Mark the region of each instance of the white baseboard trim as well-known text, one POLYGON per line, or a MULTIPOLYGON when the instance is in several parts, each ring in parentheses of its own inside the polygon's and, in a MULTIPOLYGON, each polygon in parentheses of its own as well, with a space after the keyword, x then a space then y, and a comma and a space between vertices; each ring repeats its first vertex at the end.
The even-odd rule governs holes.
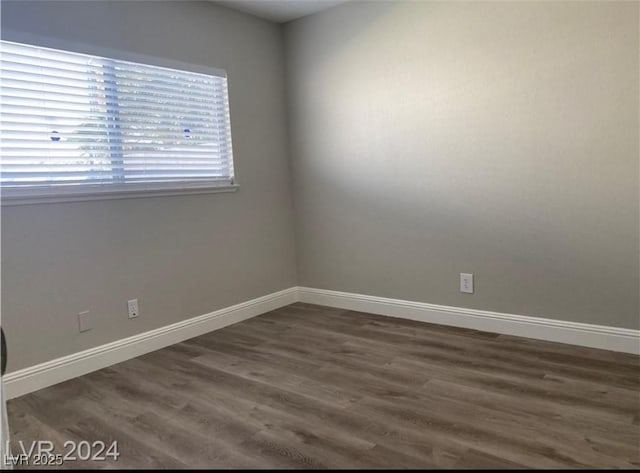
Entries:
POLYGON ((636 330, 493 312, 327 290, 302 287, 294 287, 183 321, 10 373, 2 378, 7 399, 14 398, 127 360, 271 311, 299 301, 307 303, 425 322, 576 345, 640 355, 640 330, 636 330))
POLYGON ((302 302, 327 306, 425 322, 446 325, 562 343, 629 353, 640 355, 640 330, 629 329, 510 314, 432 304, 327 290, 298 287, 298 300, 302 302))
POLYGON ((3 377, 6 398, 11 399, 121 362, 224 327, 293 303, 297 301, 297 287, 287 289, 186 320, 63 357, 10 373, 3 377))

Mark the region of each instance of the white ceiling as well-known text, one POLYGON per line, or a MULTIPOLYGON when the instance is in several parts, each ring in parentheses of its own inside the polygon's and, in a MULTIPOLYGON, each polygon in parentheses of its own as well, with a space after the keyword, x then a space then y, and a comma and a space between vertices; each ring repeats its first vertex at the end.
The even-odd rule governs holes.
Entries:
POLYGON ((210 0, 214 2, 230 8, 238 10, 276 22, 281 23, 296 19, 310 14, 318 12, 339 4, 344 3, 349 0, 210 0))

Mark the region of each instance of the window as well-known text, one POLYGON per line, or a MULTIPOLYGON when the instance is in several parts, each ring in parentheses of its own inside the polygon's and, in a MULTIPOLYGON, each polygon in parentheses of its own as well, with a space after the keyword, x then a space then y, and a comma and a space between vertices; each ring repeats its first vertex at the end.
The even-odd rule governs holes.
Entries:
POLYGON ((234 181, 227 83, 224 73, 206 74, 40 47, 8 41, 0 41, 0 119, 0 183, 3 199, 8 198, 110 195, 124 193, 183 191, 201 191, 232 186, 234 181))

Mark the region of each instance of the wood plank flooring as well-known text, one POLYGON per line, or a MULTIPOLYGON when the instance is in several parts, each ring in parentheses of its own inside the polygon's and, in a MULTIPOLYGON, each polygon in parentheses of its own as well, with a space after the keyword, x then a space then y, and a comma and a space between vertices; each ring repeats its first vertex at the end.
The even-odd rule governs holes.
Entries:
POLYGON ((298 303, 229 327, 10 401, 8 407, 14 454, 20 441, 51 440, 62 453, 65 440, 119 441, 119 461, 65 463, 65 468, 604 468, 640 468, 640 358, 631 355, 421 323, 298 303))

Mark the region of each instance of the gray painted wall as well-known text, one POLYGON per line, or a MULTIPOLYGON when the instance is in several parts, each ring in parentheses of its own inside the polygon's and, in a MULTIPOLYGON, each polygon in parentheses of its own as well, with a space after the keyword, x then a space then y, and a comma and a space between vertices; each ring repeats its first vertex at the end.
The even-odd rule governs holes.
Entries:
POLYGON ((240 188, 239 193, 6 207, 2 208, 2 323, 10 336, 12 371, 299 284, 314 287, 638 329, 639 246, 638 159, 639 48, 638 3, 417 3, 354 2, 286 25, 286 52, 279 26, 204 2, 2 2, 3 37, 17 31, 223 68, 229 73, 234 156, 240 188), (476 295, 458 294, 458 272, 476 273, 476 295), (96 320, 93 332, 77 333, 76 312, 89 309, 96 320), (141 317, 131 322, 126 317, 126 299, 139 298, 141 317), (291 163, 288 159, 286 98, 289 103, 291 163), (292 207, 289 166, 294 172, 295 212, 292 207), (299 277, 294 253, 294 214, 299 277), (286 53, 288 74, 283 74, 286 53))
POLYGON ((280 26, 204 2, 2 2, 2 35, 9 40, 11 30, 222 68, 228 72, 235 166, 240 189, 237 193, 23 206, 2 208, 2 324, 8 334, 10 349, 9 372, 21 368, 195 316, 296 285, 296 278, 285 108, 282 33, 280 26), (96 321, 92 332, 78 334, 76 313, 90 309, 96 321), (130 322, 126 315, 126 300, 138 297, 142 316, 130 322))
POLYGON ((449 305, 637 329, 639 324, 639 69, 638 2, 584 2, 352 2, 291 23, 286 28, 287 63, 299 285, 449 305), (459 272, 475 272, 476 294, 464 296, 457 291, 459 272))

